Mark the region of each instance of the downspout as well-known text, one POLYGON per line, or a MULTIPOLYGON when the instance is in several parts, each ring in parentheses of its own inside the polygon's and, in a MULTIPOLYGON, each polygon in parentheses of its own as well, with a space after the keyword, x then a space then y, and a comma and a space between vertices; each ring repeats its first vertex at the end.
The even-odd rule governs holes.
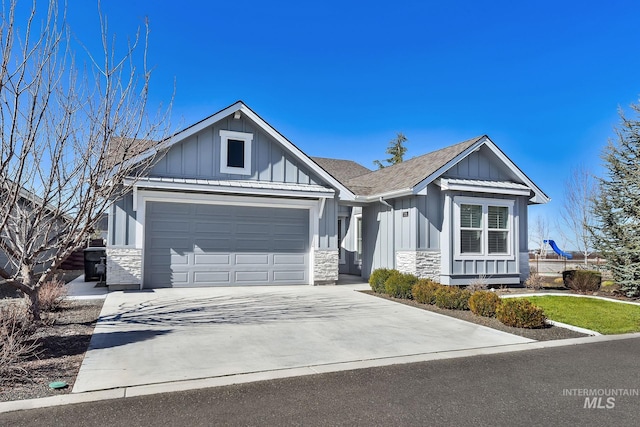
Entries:
POLYGON ((392 209, 393 209, 393 206, 391 205, 383 199, 382 195, 380 198, 379 196, 379 202, 384 205, 392 209))
POLYGON ((320 220, 323 216, 326 202, 326 197, 325 199, 324 197, 320 199, 319 214, 319 215, 320 220))

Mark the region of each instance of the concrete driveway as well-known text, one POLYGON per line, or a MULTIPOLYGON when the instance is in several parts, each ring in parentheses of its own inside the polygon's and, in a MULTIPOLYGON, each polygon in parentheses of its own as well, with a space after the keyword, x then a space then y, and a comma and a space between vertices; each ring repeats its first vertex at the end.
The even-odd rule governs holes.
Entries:
POLYGON ((491 347, 530 342, 531 340, 357 292, 357 285, 316 287, 305 286, 169 289, 134 292, 115 292, 108 295, 74 387, 73 393, 127 387, 310 367, 315 372, 332 370, 332 366, 353 362, 381 361, 385 364, 395 363, 392 358, 467 349, 491 347))

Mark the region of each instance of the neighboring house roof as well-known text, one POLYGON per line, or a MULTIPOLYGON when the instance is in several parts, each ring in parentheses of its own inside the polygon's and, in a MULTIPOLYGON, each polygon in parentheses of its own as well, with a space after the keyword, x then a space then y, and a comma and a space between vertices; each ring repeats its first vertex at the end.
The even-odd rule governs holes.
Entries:
POLYGON ((113 167, 127 160, 146 152, 161 143, 159 141, 148 139, 118 137, 114 137, 109 142, 105 156, 105 160, 108 167, 113 167))
POLYGON ((371 170, 354 161, 348 160, 317 157, 311 157, 311 159, 317 163, 321 167, 335 178, 342 182, 344 184, 348 186, 348 180, 373 172, 371 170))
POLYGON ((397 191, 412 189, 425 179, 448 163, 484 137, 478 137, 420 156, 416 157, 400 163, 377 170, 365 175, 361 175, 349 180, 345 184, 359 195, 367 196, 380 195, 397 191))

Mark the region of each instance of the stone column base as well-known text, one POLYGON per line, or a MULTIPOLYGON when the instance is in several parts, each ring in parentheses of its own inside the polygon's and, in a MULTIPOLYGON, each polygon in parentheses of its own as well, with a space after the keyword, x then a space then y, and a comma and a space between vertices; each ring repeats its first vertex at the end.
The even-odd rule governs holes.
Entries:
POLYGON ((135 248, 111 248, 107 247, 106 251, 107 257, 107 285, 110 290, 122 290, 141 289, 142 250, 135 248))
POLYGON ((396 251, 396 269, 401 272, 407 274, 412 274, 420 278, 427 278, 435 281, 439 281, 441 268, 441 255, 439 251, 396 251))
POLYGON ((314 250, 314 273, 313 281, 314 285, 335 284, 338 280, 339 270, 338 272, 339 264, 339 254, 337 250, 314 250))

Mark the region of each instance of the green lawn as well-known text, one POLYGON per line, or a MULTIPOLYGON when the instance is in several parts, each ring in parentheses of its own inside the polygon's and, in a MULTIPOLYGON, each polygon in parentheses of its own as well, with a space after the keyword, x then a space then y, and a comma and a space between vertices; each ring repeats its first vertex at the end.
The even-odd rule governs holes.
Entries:
POLYGON ((552 320, 596 331, 602 334, 618 334, 636 332, 640 332, 640 306, 606 301, 597 299, 567 296, 540 296, 538 297, 525 297, 530 301, 543 309, 547 317, 552 320))

